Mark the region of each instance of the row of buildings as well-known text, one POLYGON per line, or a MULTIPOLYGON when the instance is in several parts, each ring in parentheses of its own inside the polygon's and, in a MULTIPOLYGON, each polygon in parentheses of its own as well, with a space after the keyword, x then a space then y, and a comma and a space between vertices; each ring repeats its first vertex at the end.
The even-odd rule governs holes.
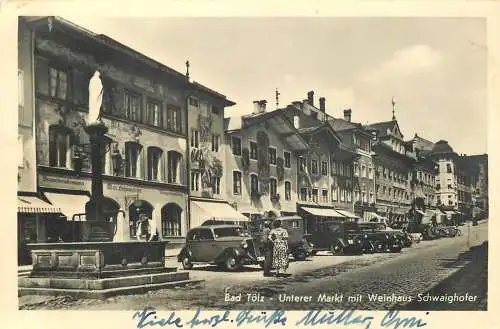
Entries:
POLYGON ((142 212, 156 220, 161 235, 173 245, 181 243, 188 229, 213 218, 246 220, 255 216, 299 214, 307 219, 315 216, 348 218, 352 220, 382 220, 401 223, 411 218, 435 218, 436 212, 473 216, 472 211, 488 210, 487 179, 487 155, 469 156, 458 154, 443 140, 434 143, 416 135, 411 139, 404 139, 394 115, 390 121, 365 125, 355 122, 351 108, 345 110, 341 119, 327 114, 325 97, 315 100, 314 92, 307 93, 307 98, 275 110, 266 109, 266 100, 254 101, 252 113, 241 117, 227 115, 235 104, 223 95, 190 79, 188 62, 186 74, 182 74, 106 36, 87 31, 59 17, 25 17, 19 19, 18 62, 19 99, 18 232, 20 245, 31 242, 70 241, 74 238, 91 189, 91 181, 88 137, 83 129, 88 115, 88 83, 95 70, 100 70, 103 87, 102 121, 108 127, 106 152, 103 156, 104 193, 111 208, 124 210, 125 216, 118 221, 116 240, 136 239, 135 223, 142 212))

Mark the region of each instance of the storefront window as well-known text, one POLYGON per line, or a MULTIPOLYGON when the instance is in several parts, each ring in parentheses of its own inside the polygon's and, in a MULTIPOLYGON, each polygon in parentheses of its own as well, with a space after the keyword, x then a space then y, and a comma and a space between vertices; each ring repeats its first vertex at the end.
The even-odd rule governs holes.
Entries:
POLYGON ((182 208, 176 204, 172 203, 169 203, 162 208, 161 213, 161 218, 162 236, 182 236, 181 222, 182 208))
POLYGON ((135 200, 129 207, 129 219, 130 233, 130 237, 137 237, 137 228, 139 219, 142 214, 146 215, 148 218, 152 218, 153 206, 149 202, 142 200, 135 200))

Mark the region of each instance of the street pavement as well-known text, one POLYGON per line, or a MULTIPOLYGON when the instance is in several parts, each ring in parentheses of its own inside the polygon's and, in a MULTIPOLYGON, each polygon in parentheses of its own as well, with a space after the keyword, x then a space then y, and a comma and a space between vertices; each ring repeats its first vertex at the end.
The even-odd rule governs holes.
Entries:
MULTIPOLYGON (((185 287, 155 291, 143 294, 113 297, 102 300, 76 300, 69 297, 61 297, 46 299, 32 298, 25 296, 19 298, 20 309, 63 309, 138 310, 148 306, 172 310, 197 308, 258 309, 272 309, 278 306, 284 309, 309 309, 313 308, 346 309, 375 309, 380 310, 392 308, 410 309, 433 309, 434 304, 440 304, 439 309, 486 309, 485 283, 487 267, 483 266, 478 279, 477 287, 471 287, 471 273, 464 274, 468 279, 461 279, 460 273, 468 268, 479 268, 471 263, 485 255, 484 248, 478 248, 487 238, 487 222, 471 228, 469 236, 467 227, 462 227, 463 236, 422 242, 395 254, 390 253, 353 256, 333 256, 326 254, 315 256, 306 261, 290 263, 288 278, 263 277, 261 269, 256 266, 247 266, 240 272, 228 273, 211 266, 197 266, 189 272, 192 279, 203 279, 203 282, 185 287), (465 295, 468 289, 476 295, 475 302, 463 301, 454 303, 421 301, 417 300, 418 294, 437 296, 456 293, 465 295), (241 300, 231 301, 225 300, 225 291, 230 296, 241 296, 241 300), (465 257, 472 246, 476 246, 473 256, 465 257), (438 286, 455 275, 455 280, 438 286)), ((168 261, 176 265, 175 258, 168 261)))

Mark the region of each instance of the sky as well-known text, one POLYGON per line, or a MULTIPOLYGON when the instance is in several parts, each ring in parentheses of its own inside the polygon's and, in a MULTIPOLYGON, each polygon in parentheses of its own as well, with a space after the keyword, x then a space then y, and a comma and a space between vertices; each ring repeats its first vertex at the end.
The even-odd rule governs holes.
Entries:
POLYGON ((342 117, 344 108, 352 108, 352 121, 364 124, 391 120, 392 114, 392 98, 396 99, 395 114, 405 139, 411 139, 415 134, 435 142, 441 139, 447 140, 457 153, 474 154, 487 153, 487 68, 486 21, 481 18, 318 18, 311 17, 209 18, 194 17, 186 18, 171 17, 152 18, 108 18, 78 15, 62 17, 96 33, 105 34, 130 47, 182 73, 186 72, 185 61, 189 60, 191 78, 225 95, 238 104, 226 110, 226 116, 237 116, 252 112, 254 100, 267 100, 269 109, 275 109, 275 89, 280 91, 280 107, 306 98, 307 91, 314 91, 316 105, 319 97, 326 97, 326 111, 335 117, 342 117))

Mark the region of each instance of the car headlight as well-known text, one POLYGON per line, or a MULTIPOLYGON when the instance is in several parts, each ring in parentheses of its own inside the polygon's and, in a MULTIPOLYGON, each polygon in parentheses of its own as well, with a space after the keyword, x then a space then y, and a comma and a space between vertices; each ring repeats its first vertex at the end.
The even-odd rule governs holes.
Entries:
POLYGON ((368 238, 368 237, 365 233, 364 238, 368 238))
POLYGON ((313 243, 309 243, 312 248, 314 245, 313 243))
POLYGON ((248 249, 248 245, 247 242, 243 242, 242 244, 242 248, 246 249, 247 247, 248 249))

